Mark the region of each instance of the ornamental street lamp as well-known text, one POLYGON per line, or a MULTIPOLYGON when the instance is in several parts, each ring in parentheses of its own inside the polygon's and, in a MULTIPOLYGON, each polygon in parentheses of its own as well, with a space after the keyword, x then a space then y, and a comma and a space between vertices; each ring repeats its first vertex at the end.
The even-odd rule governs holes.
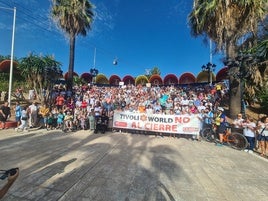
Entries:
POLYGON ((210 84, 211 86, 212 84, 212 72, 214 72, 216 67, 216 65, 210 62, 206 63, 208 64, 202 66, 202 70, 203 72, 207 72, 208 74, 208 81, 210 84))
POLYGON ((95 78, 99 72, 96 68, 92 68, 90 69, 90 73, 92 76, 92 84, 95 83, 96 79, 95 81, 95 78))
POLYGON ((224 62, 224 63, 228 68, 228 75, 231 76, 239 82, 240 86, 240 104, 241 104, 240 108, 240 112, 245 118, 245 106, 244 91, 245 83, 246 79, 248 79, 250 75, 254 73, 252 68, 247 68, 254 65, 258 62, 258 59, 249 54, 245 55, 243 54, 239 54, 237 57, 233 58, 227 58, 224 62))
POLYGON ((95 67, 96 61, 96 48, 94 48, 94 53, 93 64, 93 68, 90 69, 90 73, 92 76, 92 84, 94 84, 96 80, 95 79, 95 78, 99 72, 95 67))

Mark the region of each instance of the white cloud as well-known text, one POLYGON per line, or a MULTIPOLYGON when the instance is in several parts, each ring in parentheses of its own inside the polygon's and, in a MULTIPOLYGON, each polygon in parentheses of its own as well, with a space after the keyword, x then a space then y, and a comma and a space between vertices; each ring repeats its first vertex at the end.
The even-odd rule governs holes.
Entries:
MULTIPOLYGON (((114 29, 115 25, 114 18, 116 14, 117 13, 112 13, 111 9, 108 9, 106 5, 103 3, 99 2, 95 4, 94 14, 95 14, 94 18, 94 22, 93 22, 91 35, 94 36, 98 35, 99 33, 108 32, 112 31, 114 29)), ((116 3, 117 5, 119 2, 119 0, 117 0, 116 3)))

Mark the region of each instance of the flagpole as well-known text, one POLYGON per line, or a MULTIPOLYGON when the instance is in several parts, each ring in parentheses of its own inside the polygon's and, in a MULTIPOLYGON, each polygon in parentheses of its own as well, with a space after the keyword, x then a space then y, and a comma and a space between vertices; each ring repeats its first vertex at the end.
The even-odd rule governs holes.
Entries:
POLYGON ((14 44, 15 30, 16 14, 16 7, 14 7, 13 12, 14 10, 13 23, 12 39, 11 50, 11 56, 10 71, 9 86, 8 97, 8 101, 10 107, 11 105, 11 98, 12 86, 13 70, 13 65, 14 49, 14 44))

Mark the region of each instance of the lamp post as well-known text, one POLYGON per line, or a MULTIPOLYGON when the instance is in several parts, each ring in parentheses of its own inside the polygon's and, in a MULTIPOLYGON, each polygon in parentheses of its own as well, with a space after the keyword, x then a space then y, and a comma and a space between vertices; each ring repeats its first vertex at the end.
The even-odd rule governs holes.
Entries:
POLYGON ((90 73, 92 76, 92 85, 94 82, 94 80, 97 75, 99 72, 95 67, 96 61, 96 48, 94 48, 94 53, 93 64, 93 68, 90 69, 90 73))
POLYGON ((95 78, 97 75, 99 71, 94 67, 95 68, 91 68, 90 70, 90 74, 92 75, 92 85, 95 81, 95 78))
POLYGON ((247 67, 251 66, 257 63, 258 60, 251 55, 249 54, 244 54, 240 53, 237 57, 233 58, 227 58, 224 62, 224 63, 228 68, 228 73, 230 77, 230 75, 239 82, 240 98, 240 112, 245 118, 245 109, 244 90, 245 80, 249 78, 250 74, 253 73, 250 68, 248 69, 247 67))
POLYGON ((211 86, 212 84, 212 72, 214 72, 216 67, 216 65, 210 62, 206 63, 208 64, 202 66, 202 70, 203 72, 207 72, 208 74, 208 81, 210 84, 211 86))
POLYGON ((14 50, 14 46, 15 32, 16 16, 16 7, 14 7, 14 9, 4 7, 0 7, 1 9, 12 10, 13 10, 13 20, 12 35, 11 52, 11 56, 10 71, 9 82, 8 99, 9 106, 11 106, 11 97, 12 87, 13 71, 13 64, 14 50))

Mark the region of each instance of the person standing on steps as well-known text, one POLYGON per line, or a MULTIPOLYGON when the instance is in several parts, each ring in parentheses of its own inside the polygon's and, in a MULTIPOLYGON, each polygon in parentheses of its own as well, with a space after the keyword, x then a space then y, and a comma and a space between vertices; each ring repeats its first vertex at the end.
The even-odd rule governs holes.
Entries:
POLYGON ((246 137, 249 144, 247 149, 244 150, 249 153, 253 153, 253 150, 255 146, 255 131, 256 125, 252 117, 246 117, 245 121, 244 122, 243 124, 242 122, 243 129, 243 133, 245 137, 246 137))
POLYGON ((22 110, 19 102, 17 101, 14 108, 15 114, 15 120, 17 123, 17 128, 21 123, 21 112, 22 110))
POLYGON ((35 127, 37 123, 38 113, 38 109, 37 102, 34 101, 28 108, 29 110, 29 126, 30 128, 35 127))
POLYGON ((232 124, 234 128, 233 129, 232 127, 233 131, 239 132, 240 132, 240 134, 243 129, 243 124, 244 120, 241 113, 239 113, 232 123, 232 124))
POLYGON ((222 107, 218 107, 218 111, 216 115, 215 122, 215 123, 217 127, 217 133, 219 140, 219 144, 216 145, 222 145, 223 143, 223 137, 225 133, 226 129, 226 115, 224 113, 224 109, 222 107))
POLYGON ((261 152, 261 156, 265 156, 266 155, 267 157, 268 153, 268 116, 267 116, 263 118, 263 121, 259 121, 258 126, 257 124, 258 134, 259 132, 257 139, 258 137, 259 145, 260 143, 261 152))
POLYGON ((1 125, 0 129, 2 129, 6 128, 6 124, 7 118, 8 120, 11 116, 11 111, 9 105, 9 104, 6 100, 3 105, 0 108, 0 121, 1 125))
POLYGON ((28 116, 29 118, 28 110, 27 108, 22 106, 21 109, 22 109, 21 114, 21 123, 16 129, 15 127, 15 131, 22 130, 20 131, 24 131, 28 129, 28 116))

